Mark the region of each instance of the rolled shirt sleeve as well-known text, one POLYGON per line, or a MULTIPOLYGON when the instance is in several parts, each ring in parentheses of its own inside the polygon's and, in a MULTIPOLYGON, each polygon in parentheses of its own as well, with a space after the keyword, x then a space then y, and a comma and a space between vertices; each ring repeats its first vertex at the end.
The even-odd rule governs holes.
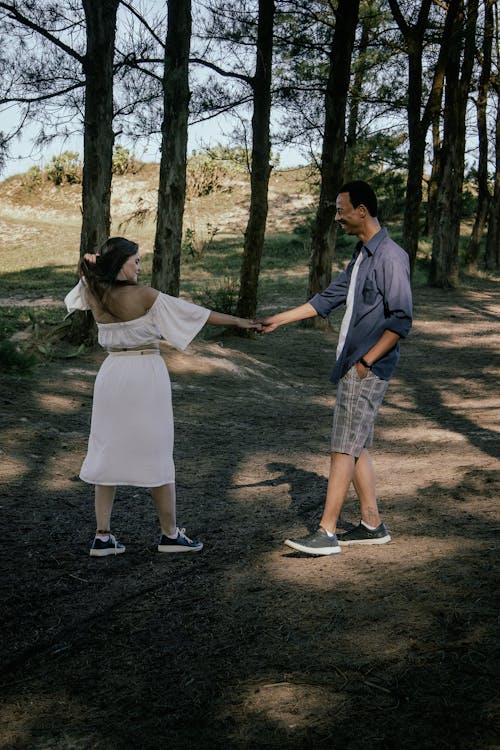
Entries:
POLYGON ((352 268, 356 259, 352 259, 346 270, 340 273, 323 292, 316 294, 309 301, 320 317, 325 318, 335 309, 342 305, 346 302, 352 268))
POLYGON ((406 252, 393 243, 387 251, 387 258, 382 267, 384 298, 384 328, 397 334, 402 338, 407 337, 411 329, 413 316, 409 258, 406 252))

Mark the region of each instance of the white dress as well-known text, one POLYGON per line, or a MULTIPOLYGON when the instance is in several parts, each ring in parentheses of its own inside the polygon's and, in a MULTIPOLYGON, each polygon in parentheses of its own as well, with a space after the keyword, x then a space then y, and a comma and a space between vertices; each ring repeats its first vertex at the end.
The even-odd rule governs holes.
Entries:
MULTIPOLYGON (((175 482, 175 469, 173 459, 174 429, 170 379, 165 361, 159 353, 145 355, 128 353, 124 355, 110 354, 101 365, 95 381, 91 425, 87 454, 80 472, 80 479, 91 484, 154 487, 175 482)), ((176 348, 184 350, 206 323, 210 310, 160 292, 153 305, 145 315, 129 321, 104 324, 97 323, 99 344, 106 349, 128 348, 155 343, 163 339, 176 348)), ((89 309, 84 285, 82 281, 64 298, 68 311, 89 309)))

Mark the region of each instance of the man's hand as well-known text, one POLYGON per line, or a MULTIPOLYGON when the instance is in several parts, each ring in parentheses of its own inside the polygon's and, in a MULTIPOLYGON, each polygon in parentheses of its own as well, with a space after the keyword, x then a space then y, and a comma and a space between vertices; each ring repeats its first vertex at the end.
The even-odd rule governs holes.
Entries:
POLYGON ((359 361, 354 364, 358 375, 360 379, 362 379, 366 378, 370 370, 370 368, 366 367, 359 361))
POLYGON ((278 320, 278 316, 277 315, 271 316, 258 321, 260 323, 261 327, 259 332, 263 334, 268 334, 274 331, 281 324, 278 320))

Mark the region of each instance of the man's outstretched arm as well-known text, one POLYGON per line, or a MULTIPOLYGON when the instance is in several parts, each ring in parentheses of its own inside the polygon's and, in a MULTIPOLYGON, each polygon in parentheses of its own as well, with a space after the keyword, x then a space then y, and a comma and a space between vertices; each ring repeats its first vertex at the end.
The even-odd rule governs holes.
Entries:
POLYGON ((306 303, 304 304, 265 318, 258 321, 262 326, 261 332, 265 334, 270 333, 280 326, 316 316, 318 313, 310 303, 306 303))

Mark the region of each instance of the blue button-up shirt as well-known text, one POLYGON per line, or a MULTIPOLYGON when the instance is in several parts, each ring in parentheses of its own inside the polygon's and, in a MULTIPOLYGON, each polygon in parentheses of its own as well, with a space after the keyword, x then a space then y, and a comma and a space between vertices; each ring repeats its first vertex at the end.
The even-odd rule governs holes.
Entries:
MULTIPOLYGON (((412 324, 412 298, 410 280, 409 258, 406 252, 389 237, 386 229, 382 229, 365 244, 360 241, 346 269, 321 293, 317 294, 309 301, 320 316, 326 317, 335 309, 345 304, 353 267, 359 254, 363 254, 356 282, 353 312, 343 349, 332 371, 331 381, 336 384, 345 374, 381 337, 385 330, 393 331, 403 338, 407 336, 412 324)), ((372 371, 383 380, 389 380, 399 359, 400 351, 399 342, 373 365, 372 371)))

